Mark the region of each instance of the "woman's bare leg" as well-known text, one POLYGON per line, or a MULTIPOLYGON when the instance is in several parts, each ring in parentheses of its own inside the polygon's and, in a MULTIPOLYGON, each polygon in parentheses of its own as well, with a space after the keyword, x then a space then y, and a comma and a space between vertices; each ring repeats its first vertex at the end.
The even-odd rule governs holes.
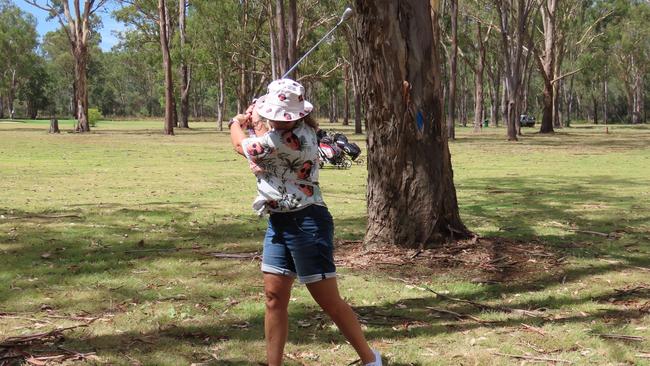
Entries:
POLYGON ((283 352, 288 334, 288 306, 292 284, 294 279, 291 277, 275 274, 263 273, 266 299, 265 324, 265 335, 268 366, 278 366, 282 365, 283 352))
POLYGON ((359 355, 364 365, 375 361, 375 357, 365 338, 357 318, 355 314, 347 303, 341 299, 338 290, 336 278, 331 278, 306 285, 312 296, 315 300, 334 322, 359 355))

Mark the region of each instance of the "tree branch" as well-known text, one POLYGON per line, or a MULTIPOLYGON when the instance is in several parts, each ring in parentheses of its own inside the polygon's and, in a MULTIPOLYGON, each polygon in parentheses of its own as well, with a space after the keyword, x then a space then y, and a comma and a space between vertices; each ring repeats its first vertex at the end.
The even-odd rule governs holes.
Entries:
MULTIPOLYGON (((576 46, 580 45, 584 40, 587 35, 598 23, 602 21, 606 18, 613 13, 613 11, 609 11, 609 12, 605 14, 598 19, 586 29, 583 35, 580 40, 576 43, 576 46)), ((595 38, 594 36, 589 43, 595 38)))
POLYGON ((584 68, 580 68, 578 69, 573 71, 557 77, 551 81, 551 84, 553 84, 558 81, 564 78, 579 72, 584 68))

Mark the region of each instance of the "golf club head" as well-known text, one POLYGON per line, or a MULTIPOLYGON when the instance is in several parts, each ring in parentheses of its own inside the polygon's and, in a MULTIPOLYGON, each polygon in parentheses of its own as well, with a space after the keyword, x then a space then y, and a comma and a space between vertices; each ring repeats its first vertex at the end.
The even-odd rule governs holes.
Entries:
POLYGON ((350 7, 346 8, 342 15, 340 20, 339 23, 343 23, 344 22, 352 16, 353 11, 350 7))

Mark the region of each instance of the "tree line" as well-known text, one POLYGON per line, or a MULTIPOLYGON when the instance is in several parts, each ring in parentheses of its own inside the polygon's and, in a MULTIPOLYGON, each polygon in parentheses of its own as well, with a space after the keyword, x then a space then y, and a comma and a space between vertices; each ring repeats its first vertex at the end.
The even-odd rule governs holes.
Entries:
MULTIPOLYGON (((344 1, 289 0, 227 1, 191 0, 100 0, 68 1, 20 0, 47 11, 60 27, 39 40, 33 16, 17 7, 12 0, 0 0, 0 118, 75 117, 78 131, 89 131, 88 107, 98 108, 105 117, 165 117, 164 132, 172 135, 175 128, 186 128, 196 119, 221 121, 246 107, 270 80, 278 77, 335 24, 346 5, 344 1), (110 15, 126 26, 118 35, 120 42, 109 51, 100 50, 100 12, 107 13, 110 4, 110 15)), ((521 134, 520 115, 534 115, 538 119, 541 132, 551 132, 576 120, 588 120, 597 123, 645 123, 650 83, 647 76, 650 51, 650 3, 639 0, 466 0, 431 1, 440 10, 435 20, 439 30, 441 81, 448 137, 454 139, 456 126, 472 125, 478 132, 486 121, 490 126, 507 125, 507 137, 513 141, 521 134)), ((358 133, 363 129, 368 104, 363 103, 359 59, 358 41, 363 30, 351 21, 330 38, 291 75, 306 85, 320 117, 354 123, 358 133)))

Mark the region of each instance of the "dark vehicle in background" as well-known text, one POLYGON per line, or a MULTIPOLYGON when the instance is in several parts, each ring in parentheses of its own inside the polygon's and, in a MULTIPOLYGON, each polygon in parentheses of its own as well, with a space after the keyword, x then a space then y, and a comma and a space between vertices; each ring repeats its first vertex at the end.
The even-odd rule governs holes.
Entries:
POLYGON ((535 117, 531 115, 523 114, 521 115, 520 116, 520 123, 521 127, 534 127, 535 123, 535 117))

